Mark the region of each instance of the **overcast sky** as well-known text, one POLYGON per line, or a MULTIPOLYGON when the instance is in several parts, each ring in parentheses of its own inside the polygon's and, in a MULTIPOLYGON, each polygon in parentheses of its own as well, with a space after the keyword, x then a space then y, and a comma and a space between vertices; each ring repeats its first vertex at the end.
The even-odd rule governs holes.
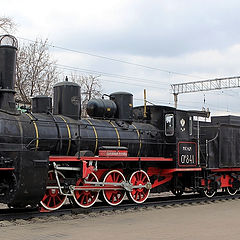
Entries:
MULTIPOLYGON (((35 1, 25 0, 1 0, 1 16, 11 17, 17 24, 16 37, 32 40, 39 38, 48 38, 51 44, 75 51, 69 51, 57 48, 49 48, 52 54, 59 64, 94 71, 103 72, 100 77, 104 92, 108 94, 114 91, 128 91, 133 93, 135 98, 135 104, 142 104, 143 91, 146 87, 148 100, 156 104, 173 105, 173 98, 170 92, 170 84, 221 77, 234 76, 240 75, 240 1, 235 0, 170 0, 164 1, 150 0, 70 0, 66 1, 48 0, 35 1), (117 61, 84 54, 80 52, 121 60, 117 61), (146 68, 122 62, 127 62, 150 67, 146 68)), ((201 109, 201 107, 209 107, 212 112, 219 114, 223 112, 227 114, 240 113, 240 89, 179 95, 179 108, 188 109, 201 109)), ((61 69, 65 75, 70 73, 61 69)), ((78 74, 86 75, 86 73, 78 72, 78 74)))

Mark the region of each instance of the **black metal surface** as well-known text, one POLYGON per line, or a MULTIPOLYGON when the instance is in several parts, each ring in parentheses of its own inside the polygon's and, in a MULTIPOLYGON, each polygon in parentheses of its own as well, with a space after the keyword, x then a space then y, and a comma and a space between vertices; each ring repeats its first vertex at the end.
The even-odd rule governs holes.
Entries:
POLYGON ((15 207, 24 207, 28 205, 34 206, 38 204, 41 200, 45 192, 46 186, 47 175, 49 164, 49 153, 47 152, 33 151, 35 152, 27 151, 6 151, 0 153, 1 158, 8 159, 11 164, 11 166, 15 170, 7 172, 9 174, 3 175, 1 172, 0 179, 1 177, 1 182, 5 182, 5 188, 1 188, 1 201, 15 207))
POLYGON ((114 118, 115 115, 117 110, 117 107, 114 101, 106 99, 92 99, 88 102, 87 107, 87 112, 90 117, 95 118, 114 118))
MULTIPOLYGON (((160 152, 161 149, 158 144, 159 140, 158 129, 153 126, 149 124, 139 123, 135 122, 132 124, 122 124, 122 122, 109 121, 90 119, 93 126, 86 120, 81 119, 83 124, 81 128, 81 141, 80 146, 82 150, 87 149, 92 151, 97 154, 98 148, 102 146, 123 146, 128 148, 129 156, 157 156, 160 152), (95 132, 96 130, 98 138, 97 145, 96 144, 96 134, 95 132), (95 151, 96 146, 97 146, 97 151, 95 151), (94 125, 95 130, 93 128, 94 125)), ((76 145, 79 142, 75 141, 76 145)))
POLYGON ((114 101, 117 106, 117 111, 115 115, 115 118, 125 121, 132 121, 133 119, 133 96, 131 93, 123 92, 115 92, 110 95, 110 100, 114 101))
POLYGON ((14 46, 4 45, 0 45, 0 109, 11 112, 16 112, 16 108, 14 96, 15 92, 14 87, 15 89, 16 73, 16 54, 17 48, 14 46))
POLYGON ((18 116, 14 116, 3 113, 0 112, 0 150, 20 150, 24 149, 44 151, 50 151, 50 154, 57 155, 75 155, 77 151, 89 150, 97 154, 100 146, 123 146, 128 148, 129 156, 161 156, 161 137, 158 129, 152 125, 138 122, 133 122, 133 124, 129 124, 121 121, 115 121, 91 119, 84 119, 77 121, 67 117, 63 116, 47 114, 33 113, 22 114, 18 116), (79 133, 81 138, 79 139, 79 133))
POLYGON ((218 126, 213 126, 212 128, 206 127, 201 130, 204 131, 208 131, 208 135, 207 133, 203 140, 208 140, 207 165, 208 168, 229 168, 240 167, 240 151, 239 147, 240 143, 240 126, 234 125, 222 124, 218 126), (212 138, 208 137, 212 132, 212 138))
POLYGON ((219 136, 219 166, 220 168, 233 167, 240 167, 240 147, 239 149, 240 143, 240 126, 226 125, 221 125, 219 131, 220 129, 219 136))
POLYGON ((47 113, 52 111, 52 98, 47 96, 41 95, 39 96, 35 96, 37 97, 32 98, 32 112, 35 113, 47 113))
POLYGON ((81 89, 79 85, 75 83, 66 81, 62 82, 61 82, 54 85, 54 102, 53 106, 54 106, 53 110, 53 114, 56 115, 63 115, 77 120, 81 118, 81 89))
POLYGON ((214 115, 211 119, 212 123, 215 124, 227 124, 236 125, 240 125, 240 118, 239 116, 235 116, 229 115, 227 116, 215 116, 214 118, 214 115))

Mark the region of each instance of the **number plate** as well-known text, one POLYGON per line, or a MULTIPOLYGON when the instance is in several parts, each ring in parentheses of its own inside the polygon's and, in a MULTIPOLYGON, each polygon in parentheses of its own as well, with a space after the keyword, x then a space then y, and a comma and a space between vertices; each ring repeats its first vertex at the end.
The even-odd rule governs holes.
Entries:
POLYGON ((180 167, 184 167, 195 166, 197 165, 197 144, 194 142, 179 142, 178 145, 178 164, 180 167))

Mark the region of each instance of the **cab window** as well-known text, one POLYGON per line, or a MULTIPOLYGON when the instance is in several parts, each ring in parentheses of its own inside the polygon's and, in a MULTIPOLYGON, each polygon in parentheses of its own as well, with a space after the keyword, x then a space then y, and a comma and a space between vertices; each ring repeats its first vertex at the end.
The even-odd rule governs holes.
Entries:
POLYGON ((166 114, 165 117, 165 135, 168 136, 173 136, 174 134, 174 115, 172 114, 166 114))
POLYGON ((193 121, 192 116, 189 116, 189 135, 191 136, 193 133, 193 121))

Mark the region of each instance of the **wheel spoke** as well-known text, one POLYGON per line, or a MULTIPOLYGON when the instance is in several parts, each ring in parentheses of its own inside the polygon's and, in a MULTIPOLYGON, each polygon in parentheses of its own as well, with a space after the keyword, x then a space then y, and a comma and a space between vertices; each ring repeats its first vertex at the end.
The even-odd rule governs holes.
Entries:
POLYGON ((136 189, 135 192, 133 194, 134 198, 135 196, 137 200, 138 191, 136 189))
POLYGON ((113 182, 121 182, 119 181, 120 175, 117 175, 117 177, 115 174, 115 181, 113 182))
POLYGON ((86 202, 87 205, 88 203, 88 198, 89 200, 88 195, 85 196, 86 202))
POLYGON ((115 179, 114 175, 109 175, 109 177, 107 179, 108 182, 115 182, 114 177, 115 179))
POLYGON ((139 194, 141 193, 137 192, 136 195, 136 200, 139 200, 139 194))
POLYGON ((139 181, 140 177, 140 173, 137 173, 136 176, 136 181, 139 181))
POLYGON ((52 197, 49 197, 49 202, 48 200, 47 206, 50 206, 50 204, 52 197))
POLYGON ((147 179, 147 176, 145 174, 142 179, 143 183, 145 183, 145 179, 147 179))
POLYGON ((45 194, 42 200, 43 202, 49 197, 47 196, 49 195, 45 194))
POLYGON ((113 195, 113 191, 111 190, 107 190, 109 191, 105 191, 105 194, 108 199, 111 199, 113 195))
POLYGON ((112 176, 113 183, 114 182, 116 182, 116 179, 117 177, 115 172, 112 172, 114 173, 109 176, 113 175, 112 176))
POLYGON ((96 179, 93 175, 89 180, 91 182, 97 181, 96 180, 96 179))
POLYGON ((113 193, 112 197, 113 195, 112 199, 114 203, 117 202, 118 196, 118 194, 117 193, 113 193))
POLYGON ((78 196, 78 198, 83 197, 85 195, 83 191, 76 191, 76 196, 78 196))
POLYGON ((62 200, 58 194, 57 196, 57 200, 58 199, 60 203, 62 200))
POLYGON ((135 185, 137 181, 137 179, 135 175, 134 175, 131 181, 131 183, 135 185))
POLYGON ((56 206, 56 198, 54 196, 53 199, 54 206, 56 206))
POLYGON ((80 202, 83 206, 84 199, 84 195, 82 196, 81 196, 80 200, 81 198, 80 202))

